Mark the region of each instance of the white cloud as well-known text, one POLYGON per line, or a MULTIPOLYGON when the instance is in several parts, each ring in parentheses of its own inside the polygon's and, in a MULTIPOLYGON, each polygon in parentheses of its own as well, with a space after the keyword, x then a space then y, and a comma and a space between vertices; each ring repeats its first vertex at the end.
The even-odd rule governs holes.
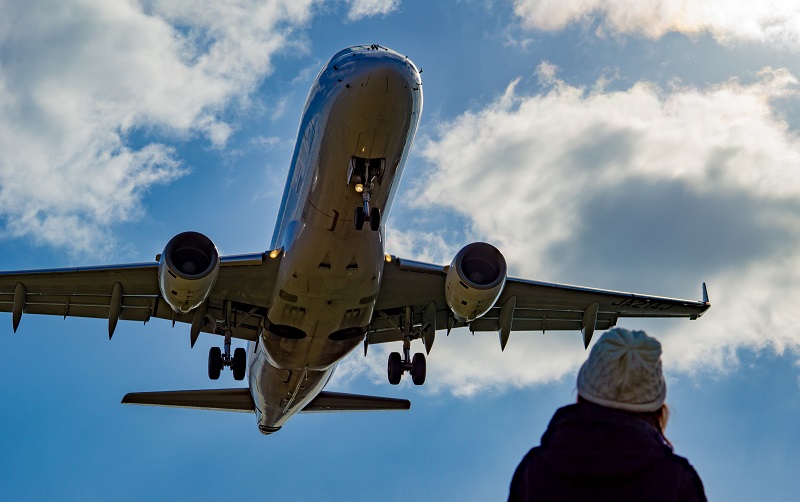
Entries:
POLYGON ((350 8, 348 15, 348 20, 355 21, 368 17, 378 15, 386 15, 396 10, 400 4, 400 0, 349 0, 350 8))
POLYGON ((290 41, 291 29, 307 21, 312 0, 205 2, 181 2, 154 0, 141 3, 122 0, 87 0, 68 2, 7 2, 0 4, 0 19, 5 20, 0 35, 0 184, 0 212, 6 235, 30 237, 39 242, 65 247, 74 252, 96 252, 104 246, 108 225, 140 215, 142 193, 154 184, 167 183, 186 172, 164 140, 202 135, 215 147, 223 147, 233 128, 221 118, 221 112, 237 100, 243 103, 260 79, 271 71, 271 57, 290 41), (135 144, 130 140, 131 132, 165 139, 135 144))
POLYGON ((441 233, 413 231, 405 231, 390 227, 387 231, 386 246, 386 251, 396 256, 403 258, 413 257, 418 260, 440 264, 441 263, 449 262, 458 250, 454 248, 452 242, 447 242, 441 233))
POLYGON ((669 32, 691 34, 709 33, 722 43, 731 43, 743 41, 754 41, 796 49, 800 48, 800 6, 792 0, 770 0, 754 2, 745 2, 738 0, 629 0, 610 2, 599 0, 581 0, 569 2, 546 0, 514 0, 515 13, 521 17, 527 27, 552 31, 559 30, 574 22, 586 22, 600 17, 599 32, 640 34, 650 38, 658 38, 669 32))
MULTIPOLYGON (((553 80, 547 92, 525 95, 514 81, 495 102, 439 126, 437 138, 422 141, 421 148, 432 174, 417 184, 415 197, 428 213, 433 207, 455 212, 467 222, 467 231, 497 245, 507 258, 513 276, 699 299, 701 280, 708 281, 713 307, 702 320, 621 321, 628 328, 644 328, 663 341, 667 369, 685 371, 722 370, 737 363, 737 349, 799 352, 800 249, 800 138, 780 116, 778 102, 797 98, 798 82, 787 70, 765 68, 748 83, 732 80, 702 89, 690 88, 663 89, 642 81, 623 91, 605 92, 602 85, 586 90, 557 80, 552 66, 542 72, 553 80)), ((431 389, 468 395, 483 390, 548 382, 573 372, 585 357, 578 333, 513 333, 504 354, 494 333, 458 334, 438 338, 429 361, 431 389)), ((439 257, 438 246, 405 246, 408 250, 439 257)), ((409 227, 427 228, 410 221, 409 227)))

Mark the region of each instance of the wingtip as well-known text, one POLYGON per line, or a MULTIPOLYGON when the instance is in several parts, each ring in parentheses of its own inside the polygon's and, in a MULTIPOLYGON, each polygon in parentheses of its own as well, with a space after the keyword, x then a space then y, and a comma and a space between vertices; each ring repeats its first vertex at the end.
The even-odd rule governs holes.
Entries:
POLYGON ((708 304, 710 304, 707 288, 707 286, 705 282, 703 282, 702 285, 702 299, 703 303, 708 304))

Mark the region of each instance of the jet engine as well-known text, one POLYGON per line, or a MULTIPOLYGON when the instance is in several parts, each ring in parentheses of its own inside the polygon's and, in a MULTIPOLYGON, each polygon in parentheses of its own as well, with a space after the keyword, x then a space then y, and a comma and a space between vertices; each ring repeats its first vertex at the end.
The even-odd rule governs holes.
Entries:
POLYGON ((445 298, 456 319, 462 322, 468 322, 480 317, 490 310, 501 294, 507 277, 507 269, 506 262, 502 254, 492 245, 477 241, 466 246, 457 253, 447 271, 445 286, 445 298))
POLYGON ((160 289, 163 297, 173 310, 179 313, 186 313, 200 305, 207 297, 211 291, 218 276, 220 265, 220 258, 216 247, 209 238, 199 232, 184 232, 175 236, 169 241, 160 257, 158 273, 160 289))

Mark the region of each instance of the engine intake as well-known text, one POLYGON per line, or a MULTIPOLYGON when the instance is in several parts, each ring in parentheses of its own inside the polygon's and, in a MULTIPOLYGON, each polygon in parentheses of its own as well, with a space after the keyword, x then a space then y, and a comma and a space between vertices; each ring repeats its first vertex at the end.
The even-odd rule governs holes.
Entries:
POLYGON ((502 292, 507 276, 507 269, 506 262, 502 254, 492 245, 477 241, 466 246, 457 253, 447 272, 445 287, 445 294, 448 305, 457 319, 462 322, 469 322, 480 317, 490 310, 502 292))
POLYGON ((161 256, 159 263, 159 286, 163 297, 173 310, 179 313, 186 313, 203 303, 211 291, 218 275, 220 266, 220 258, 216 247, 209 238, 199 232, 183 232, 172 238, 167 244, 161 256))

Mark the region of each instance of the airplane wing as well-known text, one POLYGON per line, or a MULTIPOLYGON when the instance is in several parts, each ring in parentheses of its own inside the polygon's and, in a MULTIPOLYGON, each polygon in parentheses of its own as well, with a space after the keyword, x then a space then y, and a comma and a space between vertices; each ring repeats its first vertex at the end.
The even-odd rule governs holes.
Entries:
MULTIPOLYGON (((0 272, 0 312, 12 312, 12 321, 15 332, 23 313, 100 318, 109 319, 109 338, 113 333, 117 319, 147 322, 153 317, 191 324, 193 320, 193 313, 176 314, 160 295, 158 280, 158 263, 149 263, 24 271, 0 272), (116 317, 112 311, 116 302, 115 293, 119 296, 119 311, 116 317)), ((272 258, 262 253, 222 257, 218 278, 208 298, 208 307, 205 318, 199 325, 201 332, 216 333, 216 319, 223 320, 227 309, 235 327, 231 337, 255 341, 262 319, 270 305, 270 298, 277 273, 280 257, 272 258)))
POLYGON ((483 316, 469 323, 462 323, 454 319, 445 299, 446 267, 392 257, 385 265, 381 286, 368 336, 368 344, 403 341, 404 317, 412 316, 412 329, 424 331, 428 327, 428 334, 420 334, 429 350, 432 343, 432 331, 467 326, 472 331, 495 331, 500 333, 501 347, 504 348, 510 331, 536 331, 569 330, 582 331, 586 347, 595 329, 604 330, 613 327, 622 317, 683 318, 698 319, 710 306, 704 284, 702 301, 694 301, 511 278, 507 279, 503 290, 493 307, 483 316))

